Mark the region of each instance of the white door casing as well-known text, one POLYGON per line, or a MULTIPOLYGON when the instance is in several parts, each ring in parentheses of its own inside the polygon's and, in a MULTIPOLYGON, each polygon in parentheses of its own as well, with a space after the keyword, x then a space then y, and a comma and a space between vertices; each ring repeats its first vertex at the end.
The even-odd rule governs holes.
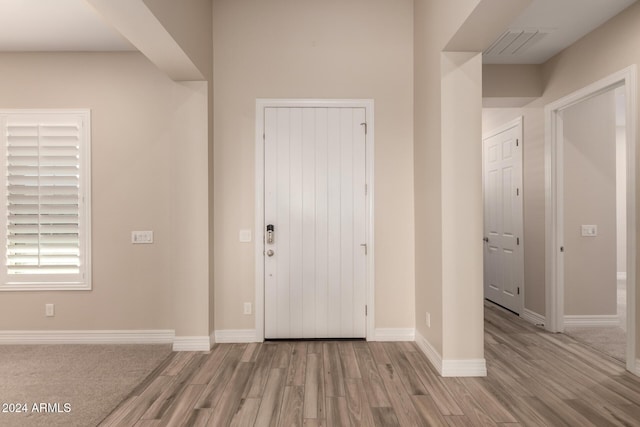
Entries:
POLYGON ((637 65, 632 65, 545 106, 545 162, 546 246, 545 250, 546 262, 545 274, 546 312, 545 328, 552 332, 560 332, 564 330, 564 247, 563 176, 563 132, 562 111, 584 100, 620 86, 624 86, 626 106, 626 155, 627 159, 626 178, 627 190, 626 194, 627 226, 627 338, 626 367, 630 371, 640 375, 636 368, 636 227, 636 157, 637 119, 637 65))
POLYGON ((518 314, 522 312, 524 291, 523 222, 522 163, 523 140, 522 131, 522 116, 486 134, 483 139, 484 241, 484 294, 486 298, 518 314))
POLYGON ((290 338, 371 337, 373 324, 372 308, 373 294, 372 183, 372 101, 257 100, 256 155, 256 338, 290 338), (268 225, 273 225, 273 242, 268 242, 265 231, 268 225))

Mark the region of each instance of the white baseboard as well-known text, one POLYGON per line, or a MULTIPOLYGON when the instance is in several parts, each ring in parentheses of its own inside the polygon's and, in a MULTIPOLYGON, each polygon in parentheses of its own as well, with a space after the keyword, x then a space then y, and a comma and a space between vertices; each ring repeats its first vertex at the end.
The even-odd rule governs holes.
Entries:
POLYGON ((617 314, 613 315, 564 315, 564 327, 577 326, 590 327, 613 326, 620 326, 620 317, 617 314))
POLYGON ((174 338, 173 345, 173 351, 209 351, 211 348, 210 336, 178 336, 174 338))
POLYGON ((462 360, 442 359, 442 357, 432 345, 416 330, 416 342, 418 346, 423 352, 431 363, 442 377, 483 377, 487 375, 486 362, 485 358, 479 359, 466 359, 462 360))
MULTIPOLYGON (((234 343, 257 342, 257 335, 255 329, 241 329, 239 330, 216 330, 214 333, 214 341, 217 343, 234 343)), ((371 341, 415 341, 415 329, 411 328, 377 328, 374 333, 374 337, 370 338, 371 341)))
POLYGON ((257 342, 257 334, 255 329, 241 329, 239 330, 217 330, 214 332, 215 342, 218 343, 238 343, 257 342))
POLYGON ((174 342, 175 332, 171 330, 88 330, 82 331, 78 330, 56 330, 52 331, 0 331, 0 344, 169 344, 174 342))
POLYGON ((526 309, 524 309, 520 316, 522 319, 537 326, 540 325, 540 326, 544 326, 546 321, 545 316, 539 314, 530 310, 526 309))
POLYGON ((444 377, 483 377, 487 376, 486 361, 483 357, 482 359, 443 360, 442 373, 440 374, 444 377))
POLYGON ((411 328, 376 328, 374 333, 375 335, 371 341, 385 341, 389 342, 394 341, 415 341, 415 329, 411 328))
POLYGON ((439 374, 442 375, 442 358, 438 351, 416 330, 415 335, 415 342, 425 355, 429 361, 436 369, 439 374))

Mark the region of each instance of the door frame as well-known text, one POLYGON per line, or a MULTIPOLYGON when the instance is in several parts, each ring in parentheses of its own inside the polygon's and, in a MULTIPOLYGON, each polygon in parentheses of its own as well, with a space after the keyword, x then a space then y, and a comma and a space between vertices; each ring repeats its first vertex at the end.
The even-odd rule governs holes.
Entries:
POLYGON ((265 277, 264 266, 264 246, 265 232, 264 209, 264 109, 268 107, 317 108, 364 108, 367 127, 365 156, 366 154, 366 170, 367 196, 365 209, 367 254, 366 261, 365 301, 367 306, 366 325, 366 340, 372 340, 375 336, 375 287, 374 283, 375 263, 374 224, 374 197, 375 193, 374 180, 374 99, 256 99, 255 154, 255 242, 254 250, 255 264, 255 326, 256 342, 264 341, 265 308, 264 281, 265 277))
POLYGON ((545 222, 546 252, 546 315, 545 328, 552 332, 562 332, 564 328, 564 261, 561 250, 564 232, 563 179, 564 168, 563 155, 563 128, 562 111, 580 102, 621 86, 625 87, 626 115, 626 176, 627 188, 626 192, 627 228, 627 336, 626 365, 627 369, 637 374, 635 365, 636 317, 636 180, 637 96, 637 66, 632 65, 545 106, 545 186, 546 218, 545 222))
MULTIPOLYGON (((483 134, 482 141, 482 173, 483 177, 482 181, 483 193, 483 213, 485 208, 484 204, 486 195, 485 192, 485 142, 486 140, 520 125, 519 140, 521 145, 521 149, 517 158, 520 168, 520 172, 517 184, 520 190, 520 198, 517 200, 520 205, 520 215, 516 229, 521 242, 520 251, 517 258, 520 265, 519 278, 521 286, 521 292, 518 299, 518 314, 522 317, 524 310, 525 287, 524 274, 524 198, 523 173, 524 131, 524 119, 522 115, 508 122, 483 134)), ((483 294, 486 285, 483 278, 483 294)), ((485 254, 485 250, 483 248, 483 258, 485 254)), ((485 226, 483 222, 483 234, 485 226)))

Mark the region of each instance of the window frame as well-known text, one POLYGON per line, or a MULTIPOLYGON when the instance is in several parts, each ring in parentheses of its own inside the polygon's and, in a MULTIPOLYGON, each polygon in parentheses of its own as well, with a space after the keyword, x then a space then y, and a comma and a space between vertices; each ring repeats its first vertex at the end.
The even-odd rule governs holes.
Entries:
POLYGON ((0 109, 0 174, 4 179, 0 189, 0 246, 1 255, 0 272, 0 291, 43 291, 66 290, 92 290, 91 234, 92 236, 91 220, 91 115, 89 109, 0 109), (20 275, 9 275, 7 265, 7 232, 8 228, 7 209, 8 192, 7 185, 7 164, 6 160, 8 152, 6 133, 7 122, 10 117, 16 117, 32 119, 36 122, 42 122, 48 119, 52 121, 73 117, 81 121, 79 152, 79 198, 78 215, 79 253, 80 265, 78 274, 36 274, 24 275, 22 280, 16 280, 20 275))

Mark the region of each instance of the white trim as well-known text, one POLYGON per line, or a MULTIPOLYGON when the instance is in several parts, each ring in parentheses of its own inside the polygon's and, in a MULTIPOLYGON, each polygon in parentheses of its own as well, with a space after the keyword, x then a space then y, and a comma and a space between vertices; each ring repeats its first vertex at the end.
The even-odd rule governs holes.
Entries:
POLYGON ((545 228, 546 246, 545 250, 546 264, 545 270, 547 322, 544 327, 552 332, 563 331, 564 315, 564 307, 563 258, 559 248, 563 246, 562 211, 562 166, 562 127, 561 112, 571 106, 619 86, 624 86, 626 103, 627 201, 627 336, 626 366, 629 371, 635 371, 636 313, 636 155, 637 133, 637 67, 635 64, 626 68, 545 106, 545 187, 546 219, 545 228))
MULTIPOLYGON (((520 195, 517 199, 517 205, 519 209, 519 215, 518 222, 515 227, 515 232, 520 241, 517 253, 517 277, 519 284, 520 292, 516 297, 516 307, 507 307, 518 314, 522 313, 524 309, 525 291, 524 266, 524 160, 524 117, 520 116, 494 129, 483 134, 482 145, 482 168, 483 212, 486 212, 485 187, 485 141, 490 138, 514 128, 519 128, 518 138, 520 143, 517 152, 517 156, 513 156, 517 162, 517 170, 519 171, 516 184, 520 191, 520 195)), ((494 301, 497 303, 502 304, 506 307, 509 301, 494 301)), ((486 298, 486 286, 483 275, 483 289, 486 298)), ((483 257, 487 250, 487 244, 483 244, 483 257)), ((483 234, 487 231, 483 222, 483 234)))
POLYGON ((564 315, 564 327, 572 326, 595 327, 616 326, 620 326, 620 318, 617 314, 615 315, 564 315))
POLYGON ((388 342, 397 341, 415 341, 415 334, 416 332, 414 328, 376 328, 375 331, 375 335, 372 341, 384 341, 388 342))
POLYGON ((540 325, 544 326, 546 321, 544 316, 532 311, 525 308, 521 314, 520 313, 520 317, 524 320, 537 326, 540 325))
POLYGON ((256 330, 254 329, 243 329, 239 330, 217 330, 214 332, 215 336, 215 343, 239 343, 258 342, 256 330))
POLYGON ((209 351, 212 346, 209 336, 179 336, 174 338, 173 347, 173 351, 209 351))
POLYGON ((420 349, 424 354, 432 365, 441 376, 442 374, 442 357, 438 351, 431 345, 431 343, 422 336, 419 331, 416 330, 415 335, 415 339, 416 343, 420 349))
POLYGON ((75 330, 56 330, 51 331, 0 331, 0 344, 169 344, 174 342, 175 332, 172 330, 93 330, 89 331, 75 330))
POLYGON ((626 272, 617 272, 617 281, 620 282, 626 282, 627 276, 626 272))
POLYGON ((446 360, 448 359, 443 360, 441 377, 483 377, 487 376, 486 361, 483 357, 482 359, 446 360))
POLYGON ((442 377, 483 377, 487 375, 486 363, 486 359, 466 359, 462 360, 442 359, 442 357, 434 347, 417 331, 415 333, 416 339, 416 343, 420 349, 442 377))
POLYGON ((264 121, 264 107, 326 107, 365 108, 367 126, 366 145, 366 180, 368 188, 367 204, 365 213, 367 222, 367 245, 368 252, 367 261, 366 301, 368 312, 366 320, 366 339, 373 339, 375 335, 375 254, 374 229, 374 199, 375 195, 374 176, 374 134, 375 130, 374 115, 374 99, 256 99, 255 151, 255 244, 254 248, 255 268, 255 341, 260 342, 264 341, 264 233, 264 148, 263 143, 264 121))

